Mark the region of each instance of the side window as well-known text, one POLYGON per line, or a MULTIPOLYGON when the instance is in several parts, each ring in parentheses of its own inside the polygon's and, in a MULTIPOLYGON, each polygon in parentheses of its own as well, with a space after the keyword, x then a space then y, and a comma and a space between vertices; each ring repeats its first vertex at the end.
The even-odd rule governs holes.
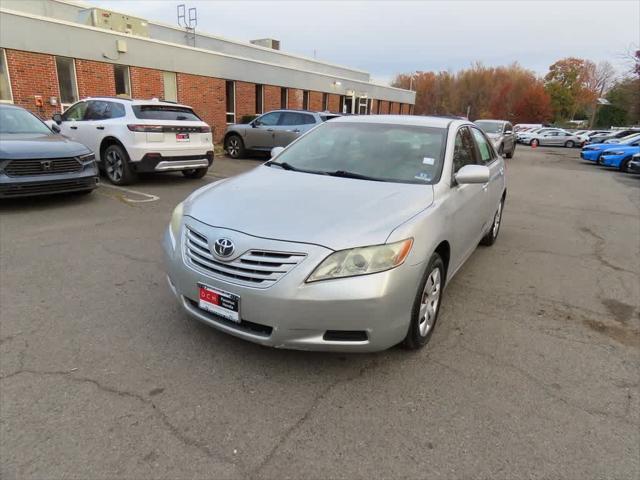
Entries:
POLYGON ((120 118, 125 117, 125 106, 119 103, 109 102, 105 102, 108 103, 108 111, 107 109, 108 118, 120 118))
POLYGON ((471 128, 480 156, 481 163, 486 164, 490 163, 493 159, 491 147, 482 132, 475 128, 471 128))
POLYGON ((504 128, 504 132, 513 132, 513 127, 510 123, 506 123, 504 128))
POLYGON ((295 112, 284 112, 281 116, 280 122, 279 124, 283 126, 288 126, 301 125, 305 123, 303 118, 303 114, 295 112))
POLYGON ((303 124, 314 124, 316 123, 315 118, 311 115, 304 114, 303 117, 303 124))
POLYGON ((474 145, 468 128, 464 127, 458 131, 456 135, 453 156, 453 172, 455 173, 459 171, 463 166, 476 163, 474 152, 474 145))
POLYGON ((88 101, 84 117, 84 120, 102 120, 107 118, 107 113, 108 103, 104 101, 88 101))
POLYGON ((62 116, 63 121, 80 121, 84 119, 85 112, 87 108, 87 102, 79 102, 72 106, 63 113, 62 116))
POLYGON ((271 112, 273 113, 269 113, 262 116, 257 119, 258 125, 271 126, 277 125, 281 114, 276 112, 271 112))

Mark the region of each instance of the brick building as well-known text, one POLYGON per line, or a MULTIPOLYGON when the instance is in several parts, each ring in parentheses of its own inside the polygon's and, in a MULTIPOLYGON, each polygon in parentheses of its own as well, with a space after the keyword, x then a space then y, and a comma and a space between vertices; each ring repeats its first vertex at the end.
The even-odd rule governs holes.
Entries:
POLYGON ((45 118, 64 109, 79 99, 89 96, 126 96, 136 98, 159 98, 191 105, 202 118, 213 127, 218 142, 228 123, 240 122, 243 117, 281 108, 290 108, 366 114, 412 113, 415 92, 372 83, 367 72, 302 57, 259 45, 234 41, 94 8, 90 5, 64 0, 1 0, 0 14, 0 100, 25 107, 45 118))

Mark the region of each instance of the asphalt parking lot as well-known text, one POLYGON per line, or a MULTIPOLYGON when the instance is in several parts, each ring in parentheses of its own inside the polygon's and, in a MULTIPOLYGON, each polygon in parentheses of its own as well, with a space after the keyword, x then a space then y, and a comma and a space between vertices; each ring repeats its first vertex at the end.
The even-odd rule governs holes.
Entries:
POLYGON ((259 161, 219 159, 208 177, 195 181, 172 175, 145 178, 127 191, 105 185, 91 195, 14 201, 0 203, 0 478, 418 478, 601 478, 634 479, 640 478, 640 178, 580 162, 577 149, 519 147, 515 157, 507 162, 508 195, 501 235, 493 248, 480 247, 447 288, 436 334, 427 348, 412 354, 399 348, 368 355, 323 354, 268 349, 236 339, 195 322, 180 311, 164 280, 160 240, 174 206, 200 185, 252 168, 259 161))

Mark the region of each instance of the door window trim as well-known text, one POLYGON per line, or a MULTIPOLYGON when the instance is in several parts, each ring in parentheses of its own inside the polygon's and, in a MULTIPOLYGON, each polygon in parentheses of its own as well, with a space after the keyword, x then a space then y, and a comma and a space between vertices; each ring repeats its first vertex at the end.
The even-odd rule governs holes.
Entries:
POLYGON ((476 162, 481 161, 483 162, 477 164, 486 166, 490 165, 497 160, 499 156, 493 147, 492 143, 481 129, 473 126, 468 126, 472 130, 471 134, 476 151, 476 162), (473 134, 474 130, 479 132, 485 140, 489 149, 490 156, 490 160, 485 164, 482 160, 482 156, 480 150, 480 148, 473 134))

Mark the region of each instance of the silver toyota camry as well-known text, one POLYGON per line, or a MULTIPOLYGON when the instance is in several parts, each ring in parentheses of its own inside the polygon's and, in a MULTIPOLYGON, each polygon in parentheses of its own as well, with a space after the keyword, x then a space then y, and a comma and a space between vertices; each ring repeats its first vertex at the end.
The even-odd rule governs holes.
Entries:
POLYGON ((444 117, 382 116, 343 117, 321 124, 285 148, 275 148, 269 161, 247 173, 200 188, 176 207, 163 240, 170 286, 184 310, 199 321, 230 334, 268 346, 309 350, 376 351, 401 343, 412 350, 426 345, 434 331, 445 286, 479 244, 492 245, 498 236, 506 193, 503 158, 498 155, 484 133, 471 122, 444 117))

